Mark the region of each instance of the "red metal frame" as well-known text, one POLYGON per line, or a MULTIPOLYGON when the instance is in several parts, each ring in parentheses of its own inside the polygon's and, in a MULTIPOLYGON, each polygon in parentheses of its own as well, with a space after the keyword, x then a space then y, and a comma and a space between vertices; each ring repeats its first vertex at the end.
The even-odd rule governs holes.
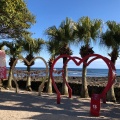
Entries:
MULTIPOLYGON (((86 65, 87 66, 95 60, 97 59, 101 59, 105 62, 108 67, 109 71, 109 77, 108 82, 102 93, 100 95, 101 99, 104 99, 106 96, 106 94, 111 87, 114 82, 116 77, 116 73, 115 72, 116 70, 114 65, 109 59, 98 54, 91 54, 84 57, 85 58, 80 58, 75 56, 63 55, 58 56, 54 61, 51 68, 50 73, 50 74, 52 81, 53 86, 57 94, 57 104, 60 104, 61 94, 56 85, 55 80, 54 82, 53 72, 54 66, 57 61, 61 58, 66 57, 68 58, 64 65, 63 64, 63 69, 64 69, 69 61, 71 60, 78 66, 82 63, 86 65), (85 62, 88 58, 89 61, 87 63, 85 62), (93 58, 89 60, 90 57, 91 57, 93 58), (80 61, 77 61, 78 60, 80 61)), ((63 70, 62 71, 63 81, 64 79, 66 86, 67 84, 69 94, 69 98, 71 98, 72 94, 72 90, 67 81, 66 80, 65 75, 63 70)))

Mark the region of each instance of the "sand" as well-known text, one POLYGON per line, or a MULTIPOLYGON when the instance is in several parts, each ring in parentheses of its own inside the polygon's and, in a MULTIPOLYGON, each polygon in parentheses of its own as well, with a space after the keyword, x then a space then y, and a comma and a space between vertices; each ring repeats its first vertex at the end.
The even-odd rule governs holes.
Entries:
POLYGON ((61 103, 59 104, 56 103, 56 94, 53 94, 49 95, 45 93, 42 93, 42 96, 38 96, 37 94, 39 93, 35 92, 31 92, 25 91, 20 90, 18 94, 13 91, 2 89, 2 91, 0 93, 0 120, 16 120, 23 119, 27 120, 31 119, 36 120, 78 120, 89 120, 87 119, 95 120, 93 119, 100 120, 104 120, 102 119, 109 120, 119 120, 120 116, 120 104, 116 103, 108 102, 105 104, 101 103, 100 117, 94 117, 90 115, 90 98, 80 98, 77 96, 73 96, 71 99, 66 96, 61 96, 61 103))

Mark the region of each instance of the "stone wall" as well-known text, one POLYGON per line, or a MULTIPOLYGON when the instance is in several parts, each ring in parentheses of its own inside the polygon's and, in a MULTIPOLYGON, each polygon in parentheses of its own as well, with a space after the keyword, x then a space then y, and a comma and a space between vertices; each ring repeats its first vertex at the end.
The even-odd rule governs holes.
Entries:
MULTIPOLYGON (((97 85, 96 86, 94 85, 88 85, 88 89, 89 95, 90 97, 92 93, 94 93, 98 94, 102 92, 105 87, 103 86, 98 85, 100 86, 97 85)), ((72 94, 78 96, 80 96, 81 87, 81 83, 75 82, 71 82, 73 83, 69 83, 69 84, 72 89, 72 94)), ((38 88, 41 83, 40 81, 33 81, 32 80, 31 85, 33 91, 38 91, 38 88)), ((120 87, 116 87, 114 88, 116 99, 120 101, 120 87)), ((26 81, 22 80, 21 80, 19 81, 18 82, 19 88, 22 89, 26 89, 26 81)), ((60 82, 56 82, 56 84, 60 92, 61 92, 62 88, 62 82, 58 81, 60 82)), ((6 87, 7 85, 7 80, 3 81, 3 87, 6 87)), ((47 84, 46 82, 45 85, 43 92, 46 92, 46 88, 47 84)), ((14 88, 15 86, 14 81, 13 80, 12 85, 14 88)), ((53 92, 55 92, 55 91, 53 87, 53 92)))

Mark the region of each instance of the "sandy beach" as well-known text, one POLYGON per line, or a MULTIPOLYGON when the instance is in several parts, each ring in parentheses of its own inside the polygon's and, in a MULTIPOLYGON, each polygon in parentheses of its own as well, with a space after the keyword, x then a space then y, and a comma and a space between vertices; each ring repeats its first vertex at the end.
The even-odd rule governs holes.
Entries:
POLYGON ((90 98, 85 99, 81 98, 78 97, 80 96, 73 96, 71 99, 66 96, 61 96, 61 104, 57 104, 56 101, 56 94, 53 94, 49 95, 45 93, 42 93, 42 96, 38 96, 37 93, 38 92, 31 92, 19 90, 21 91, 17 94, 13 91, 2 89, 2 90, 0 93, 0 120, 16 120, 23 119, 27 120, 31 119, 38 120, 67 120, 65 119, 74 120, 87 120, 89 119, 94 120, 92 119, 100 120, 104 120, 102 119, 109 120, 119 120, 120 116, 120 104, 117 103, 107 102, 107 104, 105 104, 101 103, 100 117, 94 117, 90 115, 90 98))

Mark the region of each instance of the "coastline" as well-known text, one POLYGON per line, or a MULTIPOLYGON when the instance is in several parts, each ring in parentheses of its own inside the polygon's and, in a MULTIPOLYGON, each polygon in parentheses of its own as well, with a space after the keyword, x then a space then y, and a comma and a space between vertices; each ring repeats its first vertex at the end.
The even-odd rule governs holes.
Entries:
MULTIPOLYGON (((94 69, 88 68, 87 71, 87 76, 92 77, 107 77, 108 75, 108 69, 98 69, 92 68, 94 69)), ((33 78, 38 76, 39 77, 45 76, 47 74, 48 76, 48 71, 44 68, 31 68, 31 72, 30 73, 31 77, 33 77, 33 78)), ((73 77, 82 77, 82 69, 80 68, 68 68, 68 76, 73 77)), ((26 68, 22 67, 18 68, 14 68, 13 72, 15 76, 22 77, 26 77, 28 73, 26 70, 26 68)), ((53 74, 53 76, 62 76, 62 72, 61 70, 63 69, 59 68, 55 68, 57 69, 54 69, 53 74)), ((120 76, 120 69, 117 69, 116 71, 116 75, 119 76, 120 76)), ((8 68, 7 71, 7 75, 9 71, 9 70, 8 68)))
MULTIPOLYGON (((101 93, 107 84, 108 78, 109 77, 87 77, 87 82, 89 95, 90 97, 92 93, 96 93, 97 94, 101 93)), ((71 87, 73 92, 72 91, 73 95, 80 96, 81 87, 82 83, 82 78, 80 77, 68 77, 68 82, 70 86, 71 87)), ((118 76, 117 75, 116 80, 114 86, 115 95, 117 100, 120 101, 120 77, 118 76)), ((38 90, 38 88, 41 83, 43 78, 41 78, 34 80, 34 78, 31 82, 31 86, 32 90, 37 92, 38 90)), ((58 77, 53 77, 55 78, 55 82, 60 92, 62 91, 62 77, 58 76, 60 77, 56 76, 58 77)), ((24 79, 20 79, 22 80, 17 80, 18 85, 21 90, 26 90, 26 80, 24 79)), ((3 87, 6 88, 7 84, 7 79, 5 80, 3 80, 3 87)), ((47 80, 45 81, 45 85, 43 91, 45 94, 46 92, 47 80)), ((14 81, 12 81, 12 85, 14 89, 16 87, 14 81)), ((53 93, 56 93, 54 89, 53 87, 53 93)))
MULTIPOLYGON (((86 77, 87 81, 87 85, 90 86, 98 86, 105 87, 106 86, 108 81, 108 77, 86 77)), ((78 77, 72 76, 69 77, 68 75, 68 83, 82 84, 82 77, 78 77)), ((45 78, 43 77, 39 77, 35 76, 37 77, 31 77, 31 81, 34 82, 40 82, 45 78)), ((114 87, 120 88, 120 76, 117 76, 115 82, 114 83, 114 87)), ((55 82, 60 83, 58 82, 62 83, 63 79, 62 76, 55 76, 53 77, 55 81, 55 82)), ((26 81, 27 79, 27 77, 22 78, 20 77, 16 77, 18 78, 14 78, 18 81, 26 81)), ((6 78, 5 80, 7 80, 6 78)), ((46 81, 47 83, 47 80, 46 81)))

